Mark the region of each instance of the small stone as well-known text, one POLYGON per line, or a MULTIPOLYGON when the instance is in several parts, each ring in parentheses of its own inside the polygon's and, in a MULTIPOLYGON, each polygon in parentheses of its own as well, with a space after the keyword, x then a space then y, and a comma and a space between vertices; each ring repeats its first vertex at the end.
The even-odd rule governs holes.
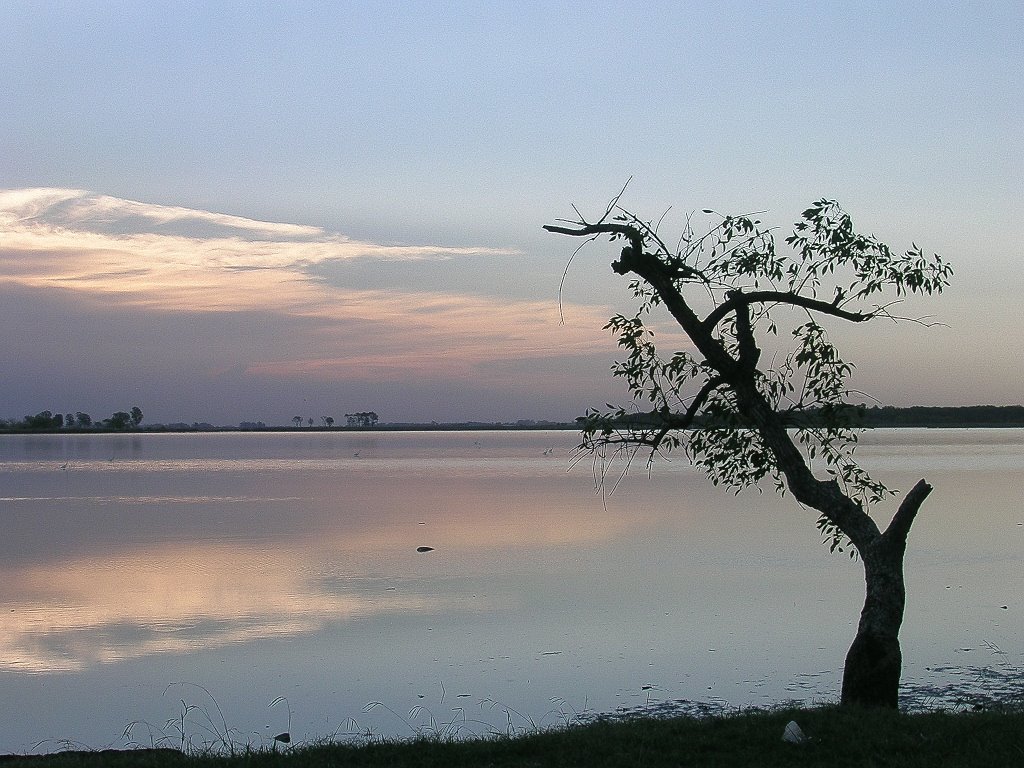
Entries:
POLYGON ((798 724, 794 721, 790 721, 786 726, 783 733, 782 740, 789 743, 799 744, 807 741, 807 737, 798 724))

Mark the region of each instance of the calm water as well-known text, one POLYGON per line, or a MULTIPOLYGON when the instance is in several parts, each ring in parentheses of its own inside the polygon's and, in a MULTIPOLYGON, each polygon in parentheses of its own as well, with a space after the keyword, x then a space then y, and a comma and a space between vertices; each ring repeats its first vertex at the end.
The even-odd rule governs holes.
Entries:
MULTIPOLYGON (((178 741, 183 699, 188 708, 183 726, 194 743, 215 741, 226 726, 235 740, 258 744, 287 729, 297 741, 353 732, 403 735, 448 724, 466 734, 558 723, 578 712, 650 707, 682 699, 731 705, 834 700, 862 598, 860 566, 820 545, 812 513, 770 492, 735 495, 710 486, 680 457, 647 473, 639 466, 606 498, 596 491, 589 461, 568 470, 573 432, 337 434, 0 436, 0 752, 51 751, 75 744, 98 748, 130 742, 178 741)), ((879 430, 866 435, 859 453, 865 466, 894 487, 907 489, 922 476, 937 486, 912 532, 907 564, 909 603, 903 637, 908 693, 939 687, 1024 694, 1024 686, 999 673, 1024 667, 1024 430, 879 430)))

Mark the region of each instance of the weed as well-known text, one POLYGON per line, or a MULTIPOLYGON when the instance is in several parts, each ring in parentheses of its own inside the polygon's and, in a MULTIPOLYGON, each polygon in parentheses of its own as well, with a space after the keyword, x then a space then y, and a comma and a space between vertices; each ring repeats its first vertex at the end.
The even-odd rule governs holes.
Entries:
MULTIPOLYGON (((237 729, 229 727, 225 716, 217 700, 207 688, 195 683, 177 682, 167 685, 163 695, 175 688, 201 692, 208 701, 200 703, 191 703, 184 698, 179 699, 180 707, 176 715, 166 720, 162 728, 145 721, 133 721, 126 726, 122 735, 125 745, 130 748, 170 748, 190 755, 211 755, 216 754, 234 756, 240 753, 253 751, 259 738, 257 734, 243 734, 237 729)), ((290 731, 291 712, 289 706, 289 727, 290 731)))

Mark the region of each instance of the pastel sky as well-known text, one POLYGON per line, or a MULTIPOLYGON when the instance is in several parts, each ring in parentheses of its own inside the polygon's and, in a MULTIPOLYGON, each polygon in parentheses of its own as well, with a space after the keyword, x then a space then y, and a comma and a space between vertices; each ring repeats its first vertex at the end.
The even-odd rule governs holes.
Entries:
POLYGON ((290 423, 291 419, 373 410, 385 421, 572 419, 590 407, 625 401, 624 389, 608 375, 617 350, 602 326, 611 313, 629 308, 628 286, 607 267, 617 249, 595 242, 569 262, 577 243, 542 232, 541 225, 573 212, 598 213, 631 176, 624 204, 677 228, 690 210, 759 211, 784 234, 806 204, 824 196, 839 200, 858 226, 902 250, 914 243, 944 256, 956 269, 954 286, 940 298, 901 306, 904 315, 933 315, 943 326, 877 324, 834 332, 857 369, 855 385, 885 404, 1024 403, 1019 312, 1023 249, 1016 229, 1024 213, 1024 6, 1020 3, 560 2, 231 3, 42 2, 0 1, 0 419, 43 411, 87 411, 98 419, 139 404, 149 422, 290 423))

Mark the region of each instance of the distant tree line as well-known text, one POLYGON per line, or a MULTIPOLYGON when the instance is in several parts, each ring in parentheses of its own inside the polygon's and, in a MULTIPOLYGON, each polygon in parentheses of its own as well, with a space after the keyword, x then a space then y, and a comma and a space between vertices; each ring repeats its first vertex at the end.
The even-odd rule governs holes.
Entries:
POLYGON ((969 427, 1024 427, 1024 406, 1002 406, 980 405, 976 406, 942 407, 920 406, 898 408, 890 406, 865 408, 861 406, 858 410, 858 417, 862 426, 871 427, 937 427, 946 426, 969 427))
MULTIPOLYGON (((351 428, 370 428, 374 427, 378 424, 379 418, 378 413, 372 412, 360 412, 349 414, 345 414, 346 423, 346 427, 351 428)), ((313 417, 304 417, 300 415, 295 415, 291 420, 295 428, 301 428, 304 422, 308 428, 312 428, 316 422, 313 417)), ((321 416, 320 421, 323 426, 329 429, 334 427, 336 420, 330 416, 321 416)))
POLYGON ((46 409, 32 416, 26 416, 19 420, 0 420, 0 430, 9 431, 58 431, 81 430, 120 430, 139 428, 144 415, 140 407, 134 406, 128 411, 117 411, 106 419, 96 421, 87 413, 81 412, 54 413, 46 409))
POLYGON ((862 404, 809 409, 794 419, 794 426, 812 426, 839 421, 853 428, 897 427, 1024 427, 1024 406, 996 406, 990 405, 968 406, 913 406, 909 407, 879 406, 868 407, 862 404))
MULTIPOLYGON (((854 428, 917 427, 1024 427, 1024 406, 997 406, 989 405, 967 406, 919 406, 903 407, 887 406, 844 405, 838 406, 807 409, 791 416, 788 426, 804 428, 838 423, 854 428)), ((622 415, 616 419, 618 426, 640 429, 661 424, 661 414, 657 412, 639 412, 622 415)), ((697 415, 692 421, 691 428, 704 429, 715 426, 706 418, 697 415)), ((580 417, 575 421, 580 422, 586 417, 580 417)))

